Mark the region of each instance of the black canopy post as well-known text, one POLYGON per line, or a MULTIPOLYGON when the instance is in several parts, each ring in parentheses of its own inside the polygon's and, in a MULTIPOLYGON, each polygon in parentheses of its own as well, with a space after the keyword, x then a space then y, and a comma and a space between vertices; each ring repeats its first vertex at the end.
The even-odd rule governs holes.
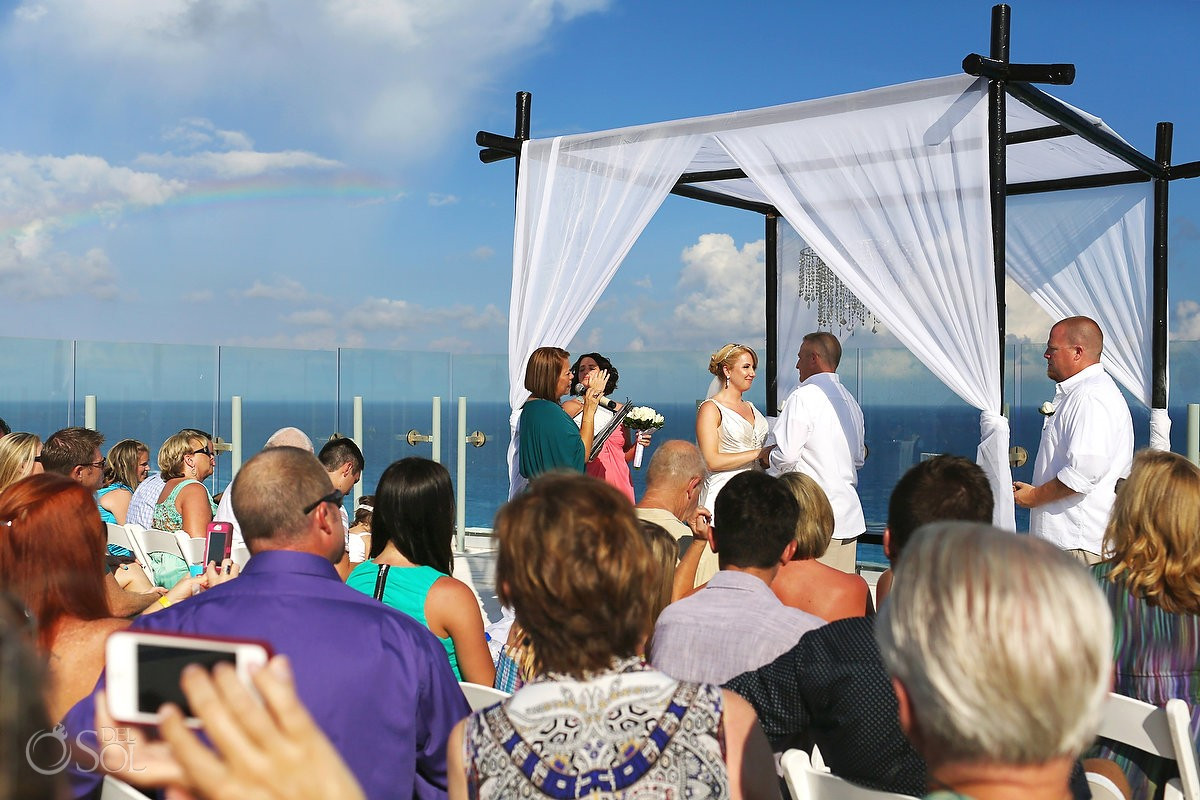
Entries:
MULTIPOLYGON (((531 93, 526 91, 520 91, 516 93, 515 138, 519 144, 529 140, 531 129, 531 93)), ((514 194, 519 181, 519 175, 520 161, 518 155, 514 171, 514 194)))
POLYGON ((765 367, 767 375, 766 397, 767 415, 772 417, 777 416, 779 407, 777 367, 778 361, 778 299, 779 291, 777 250, 778 242, 778 215, 768 213, 765 217, 765 281, 766 358, 765 367))
POLYGON ((1168 387, 1167 379, 1168 357, 1168 299, 1167 295, 1168 275, 1168 198, 1173 126, 1170 122, 1159 122, 1156 129, 1155 161, 1163 168, 1164 176, 1153 180, 1154 219, 1152 260, 1153 264, 1152 295, 1152 408, 1166 409, 1167 405, 1168 387))
MULTIPOLYGON (((994 78, 989 80, 988 99, 989 166, 990 196, 998 334, 1000 401, 1003 409, 1004 395, 1006 325, 1005 285, 1006 217, 1006 93, 1004 81, 994 78)), ((1008 5, 1000 4, 992 7, 990 58, 997 62, 1007 64, 1010 58, 1010 24, 1011 10, 1008 5)))

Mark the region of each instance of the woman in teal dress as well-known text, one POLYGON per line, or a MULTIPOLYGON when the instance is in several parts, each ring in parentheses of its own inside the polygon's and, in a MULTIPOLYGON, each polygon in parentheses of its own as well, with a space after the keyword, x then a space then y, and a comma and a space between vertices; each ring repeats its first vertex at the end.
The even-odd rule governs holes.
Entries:
MULTIPOLYGON (((1192 710, 1191 731, 1193 744, 1200 746, 1200 469, 1176 453, 1144 449, 1135 455, 1129 478, 1119 487, 1104 541, 1109 560, 1090 568, 1107 599, 1114 618, 1114 692, 1160 706, 1175 697, 1187 701, 1192 710)), ((1136 800, 1158 796, 1157 787, 1175 774, 1173 764, 1124 745, 1106 742, 1095 749, 1095 755, 1112 758, 1127 772, 1136 800)))
POLYGON ((147 445, 135 439, 125 439, 118 442, 111 447, 105 459, 105 484, 96 494, 101 517, 107 524, 126 525, 126 516, 133 492, 149 473, 149 451, 147 445))
POLYGON ((556 347, 542 347, 535 350, 528 359, 523 385, 532 395, 522 407, 519 424, 518 439, 519 470, 522 476, 530 480, 545 472, 562 469, 583 473, 592 445, 595 423, 595 413, 608 379, 607 371, 597 370, 591 374, 588 387, 584 394, 581 420, 578 426, 559 405, 559 399, 568 393, 571 387, 572 372, 567 351, 556 347))
POLYGON ((370 558, 352 570, 346 584, 418 620, 441 640, 457 679, 491 687, 496 673, 486 641, 482 612, 472 588, 452 577, 455 504, 449 473, 440 464, 421 458, 405 458, 390 465, 381 476, 375 493, 370 558))

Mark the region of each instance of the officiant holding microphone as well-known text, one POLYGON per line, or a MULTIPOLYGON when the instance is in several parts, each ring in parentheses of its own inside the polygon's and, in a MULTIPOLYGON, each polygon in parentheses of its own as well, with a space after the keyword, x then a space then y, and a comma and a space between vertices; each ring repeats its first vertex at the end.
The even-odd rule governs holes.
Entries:
MULTIPOLYGON (((603 444, 598 455, 586 464, 587 474, 605 481, 623 493, 631 503, 635 502, 629 463, 633 460, 636 447, 640 443, 646 447, 651 441, 651 431, 634 431, 622 424, 603 444)), ((623 405, 612 400, 609 396, 616 390, 619 374, 609 359, 598 353, 585 353, 578 358, 571 368, 575 378, 572 388, 572 395, 586 395, 594 376, 604 375, 602 384, 596 379, 603 392, 594 417, 594 430, 599 431, 607 427, 615 413, 621 411, 623 405)), ((583 400, 573 397, 563 401, 562 408, 582 429, 585 407, 583 400)))
POLYGON ((542 347, 535 350, 528 358, 523 386, 533 394, 522 407, 519 423, 519 467, 521 475, 530 480, 545 472, 564 469, 583 473, 592 448, 594 433, 603 427, 597 427, 596 411, 607 381, 607 374, 602 370, 589 375, 581 404, 580 421, 577 425, 559 405, 559 400, 571 390, 573 383, 568 351, 557 347, 542 347))

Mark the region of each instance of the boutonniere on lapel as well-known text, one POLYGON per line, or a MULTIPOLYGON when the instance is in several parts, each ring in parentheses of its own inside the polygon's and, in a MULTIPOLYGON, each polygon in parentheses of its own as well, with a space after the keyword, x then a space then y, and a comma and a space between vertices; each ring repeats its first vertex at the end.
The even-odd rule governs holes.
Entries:
POLYGON ((1056 410, 1054 403, 1050 401, 1045 401, 1038 409, 1039 413, 1045 416, 1052 416, 1056 410))

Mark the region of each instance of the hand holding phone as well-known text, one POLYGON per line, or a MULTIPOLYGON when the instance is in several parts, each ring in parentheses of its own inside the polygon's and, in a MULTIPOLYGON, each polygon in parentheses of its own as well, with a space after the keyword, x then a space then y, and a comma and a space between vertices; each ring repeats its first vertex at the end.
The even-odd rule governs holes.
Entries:
POLYGON ((231 558, 233 533, 232 523, 213 521, 207 526, 204 564, 206 568, 208 564, 215 562, 219 572, 221 566, 226 560, 231 558))
POLYGON ((173 703, 181 709, 187 724, 197 728, 200 724, 180 686, 181 674, 186 665, 197 664, 208 669, 219 663, 227 663, 233 666, 238 677, 249 686, 252 668, 264 665, 270 657, 270 647, 264 643, 245 640, 193 637, 175 634, 125 630, 112 633, 106 641, 106 662, 105 671, 109 709, 115 720, 138 724, 157 724, 159 707, 166 703, 173 703))

